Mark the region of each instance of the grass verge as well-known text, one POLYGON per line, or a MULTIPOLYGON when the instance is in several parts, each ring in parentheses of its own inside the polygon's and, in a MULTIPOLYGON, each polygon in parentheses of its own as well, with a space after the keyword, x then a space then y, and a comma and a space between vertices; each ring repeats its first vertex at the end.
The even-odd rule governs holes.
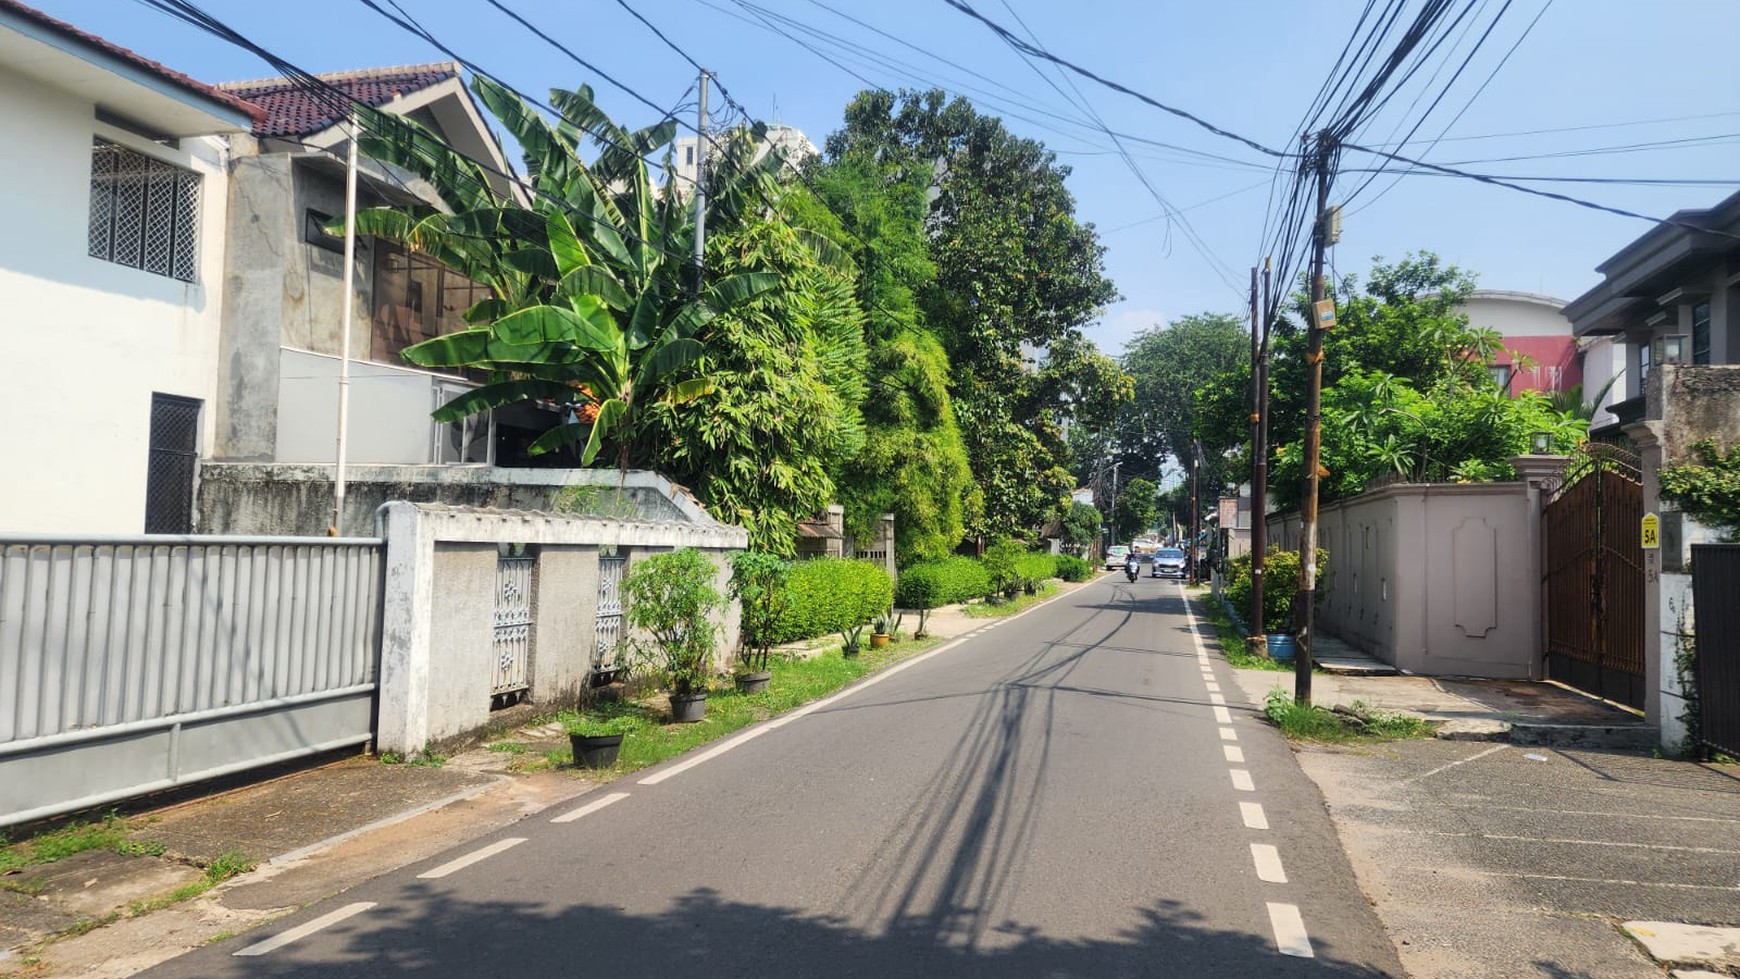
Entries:
POLYGON ((1362 743, 1427 738, 1432 736, 1433 725, 1418 717, 1373 709, 1356 700, 1351 707, 1326 708, 1314 705, 1298 705, 1287 691, 1277 688, 1266 695, 1265 714, 1289 739, 1322 743, 1362 743))
POLYGON ((1000 618, 1010 616, 1045 600, 1058 592, 1058 584, 1049 581, 1040 585, 1033 595, 1022 594, 1011 600, 994 605, 983 602, 965 606, 961 613, 970 618, 1000 618))
MULTIPOLYGON (((729 687, 710 692, 704 720, 690 724, 666 723, 664 697, 601 704, 581 712, 566 712, 556 718, 564 722, 579 718, 598 720, 627 716, 637 721, 625 737, 615 766, 597 773, 607 779, 651 766, 831 693, 862 677, 939 645, 943 638, 895 642, 881 649, 868 649, 849 659, 835 649, 809 659, 775 659, 770 662, 772 677, 767 691, 747 696, 729 687)), ((566 748, 546 753, 551 763, 570 764, 573 758, 566 748)))
POLYGON ((7 874, 27 867, 55 862, 91 850, 109 850, 125 856, 160 856, 166 848, 161 842, 130 840, 126 837, 131 828, 125 820, 112 814, 96 822, 75 822, 20 842, 0 847, 0 874, 7 874))
POLYGON ((1204 617, 1212 624, 1217 634, 1221 651, 1227 662, 1235 668, 1266 670, 1280 672, 1292 672, 1295 666, 1289 661, 1279 661, 1266 656, 1253 654, 1249 651, 1246 640, 1221 603, 1207 588, 1190 590, 1190 597, 1204 613, 1204 617))

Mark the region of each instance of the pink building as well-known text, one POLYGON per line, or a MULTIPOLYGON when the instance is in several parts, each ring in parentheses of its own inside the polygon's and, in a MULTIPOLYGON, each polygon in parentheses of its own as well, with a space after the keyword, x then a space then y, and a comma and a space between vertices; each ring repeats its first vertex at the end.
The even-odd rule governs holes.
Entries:
POLYGON ((1503 339, 1503 347, 1491 365, 1495 378, 1512 393, 1532 390, 1548 393, 1566 390, 1582 382, 1582 373, 1578 344, 1569 321, 1563 314, 1564 302, 1550 297, 1527 293, 1495 290, 1475 290, 1464 307, 1471 327, 1495 329, 1503 339))

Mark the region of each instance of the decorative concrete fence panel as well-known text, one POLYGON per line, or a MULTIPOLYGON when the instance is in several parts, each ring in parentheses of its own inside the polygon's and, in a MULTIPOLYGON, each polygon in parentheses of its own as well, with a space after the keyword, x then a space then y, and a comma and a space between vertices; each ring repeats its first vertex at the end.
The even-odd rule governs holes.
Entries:
MULTIPOLYGON (((1395 484, 1320 508, 1319 542, 1329 555, 1318 620, 1322 630, 1399 668, 1422 674, 1537 679, 1541 674, 1539 488, 1531 482, 1479 484, 1395 484)), ((1301 534, 1297 513, 1270 517, 1270 545, 1295 550, 1301 534)))
POLYGON ((47 817, 189 782, 369 741, 378 649, 381 546, 373 539, 152 536, 134 537, 0 537, 0 826, 47 817))
MULTIPOLYGON (((648 521, 395 502, 381 510, 387 548, 378 750, 421 752, 429 743, 484 728, 505 695, 547 705, 574 704, 594 678, 616 666, 617 641, 629 633, 621 619, 620 576, 637 561, 657 552, 695 546, 714 560, 720 590, 729 583, 728 555, 747 547, 747 531, 701 518, 694 521, 648 521), (530 561, 529 578, 503 573, 503 561, 530 561), (529 595, 520 591, 529 579, 529 595)), ((719 620, 722 653, 737 646, 738 609, 728 605, 719 620)))

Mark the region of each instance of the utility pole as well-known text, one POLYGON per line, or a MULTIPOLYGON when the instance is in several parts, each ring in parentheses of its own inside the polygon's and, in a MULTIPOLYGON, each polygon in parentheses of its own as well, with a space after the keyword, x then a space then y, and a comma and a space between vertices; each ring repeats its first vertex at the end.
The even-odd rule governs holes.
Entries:
POLYGON ((1266 350, 1266 337, 1260 336, 1259 323, 1262 317, 1259 293, 1259 271, 1254 265, 1251 270, 1250 300, 1251 304, 1251 382, 1252 406, 1250 418, 1252 451, 1250 560, 1252 591, 1248 637, 1262 637, 1265 632, 1263 609, 1263 511, 1258 505, 1266 478, 1266 463, 1261 435, 1265 388, 1262 367, 1266 350))
POLYGON ((1200 583, 1197 553, 1197 543, 1200 532, 1200 472, 1201 452, 1199 443, 1193 440, 1191 447, 1192 452, 1191 475, 1191 515, 1190 538, 1187 554, 1190 584, 1194 586, 1200 583))
POLYGON ((699 98, 698 103, 695 180, 694 184, 695 198, 694 216, 695 228, 693 261, 695 266, 695 290, 697 297, 702 293, 703 283, 705 232, 705 200, 704 175, 706 160, 708 116, 708 84, 710 76, 707 70, 701 69, 698 81, 699 98))
POLYGON ((1306 411, 1306 440, 1304 452, 1304 488, 1301 505, 1302 526, 1298 604, 1301 643, 1295 660, 1295 701, 1308 706, 1311 700, 1319 484, 1322 429, 1321 411, 1323 339, 1326 328, 1334 322, 1333 310, 1325 310, 1324 262, 1329 233, 1329 191, 1336 138, 1327 131, 1319 131, 1311 160, 1316 172, 1317 206, 1314 220, 1310 318, 1307 359, 1308 385, 1306 411))
POLYGON ((342 536, 346 488, 347 450, 351 355, 351 337, 353 318, 358 139, 360 135, 357 113, 354 107, 350 114, 345 189, 345 234, 343 250, 341 331, 341 355, 338 385, 339 389, 333 517, 328 536, 342 536))
POLYGON ((1259 637, 1266 632, 1263 598, 1266 575, 1267 538, 1266 534, 1269 404, 1269 346, 1271 329, 1275 316, 1271 284, 1272 267, 1269 259, 1265 257, 1262 275, 1262 323, 1258 357, 1255 367, 1255 434, 1253 456, 1251 563, 1253 590, 1252 625, 1259 637))

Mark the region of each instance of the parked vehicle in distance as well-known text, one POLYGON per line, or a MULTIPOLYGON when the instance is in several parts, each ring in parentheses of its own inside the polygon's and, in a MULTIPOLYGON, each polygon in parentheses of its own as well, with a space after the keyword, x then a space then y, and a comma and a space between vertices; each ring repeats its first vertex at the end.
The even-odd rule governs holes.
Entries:
POLYGON ((1131 546, 1131 550, 1138 554, 1146 555, 1151 554, 1159 548, 1159 542, 1155 540, 1147 538, 1141 538, 1134 541, 1131 546))
POLYGON ((1182 579, 1186 577, 1186 558, 1183 550, 1176 548, 1160 548, 1154 555, 1150 577, 1175 577, 1182 579))
POLYGON ((1122 569, 1131 550, 1127 545, 1114 545, 1108 548, 1105 558, 1104 569, 1109 570, 1122 569))

